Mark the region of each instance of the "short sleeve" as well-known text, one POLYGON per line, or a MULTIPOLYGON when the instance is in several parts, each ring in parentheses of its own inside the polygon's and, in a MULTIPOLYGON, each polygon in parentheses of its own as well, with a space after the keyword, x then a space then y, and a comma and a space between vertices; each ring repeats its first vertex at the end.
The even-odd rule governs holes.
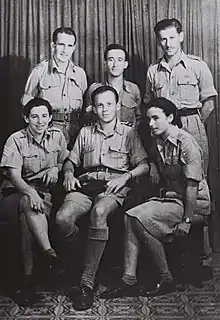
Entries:
POLYGON ((129 139, 130 147, 130 161, 133 167, 134 167, 143 160, 148 158, 147 154, 144 149, 140 138, 138 133, 137 130, 133 129, 130 133, 129 139))
POLYGON ((202 158, 202 153, 200 148, 198 144, 194 138, 190 135, 188 137, 184 139, 181 143, 181 149, 180 160, 182 161, 183 165, 183 172, 186 178, 195 180, 199 182, 203 179, 202 158))
POLYGON ((19 150, 19 142, 14 135, 11 135, 7 140, 4 146, 3 152, 0 165, 1 168, 10 168, 21 169, 23 164, 23 159, 21 154, 19 150))
POLYGON ((60 137, 59 144, 61 149, 60 150, 58 158, 58 166, 59 170, 61 170, 64 162, 67 157, 68 157, 69 153, 68 148, 67 150, 67 145, 66 140, 62 132, 60 132, 60 137))
POLYGON ((213 77, 209 68, 205 62, 204 61, 200 61, 199 63, 200 67, 199 82, 200 100, 201 101, 203 101, 208 98, 217 95, 217 92, 214 86, 213 79, 213 77))
POLYGON ((68 159, 77 167, 79 167, 81 164, 81 156, 83 144, 84 138, 83 139, 84 133, 84 128, 82 128, 77 138, 71 151, 70 152, 68 159))
POLYGON ((153 79, 153 71, 151 66, 150 66, 147 72, 146 79, 145 87, 145 91, 143 101, 146 105, 153 97, 152 85, 153 79))

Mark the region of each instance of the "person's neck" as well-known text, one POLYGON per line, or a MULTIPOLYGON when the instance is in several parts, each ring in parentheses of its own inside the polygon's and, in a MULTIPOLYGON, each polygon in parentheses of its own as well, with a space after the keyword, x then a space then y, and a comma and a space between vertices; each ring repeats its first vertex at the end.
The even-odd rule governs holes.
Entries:
POLYGON ((100 121, 100 124, 102 129, 106 135, 109 135, 113 133, 115 128, 116 122, 116 117, 115 119, 108 123, 100 121))
POLYGON ((124 78, 123 77, 123 73, 121 76, 117 77, 113 77, 110 75, 108 75, 108 79, 107 80, 109 85, 110 85, 119 93, 123 87, 124 78))
POLYGON ((32 132, 31 128, 29 128, 29 130, 34 139, 38 142, 41 143, 42 140, 44 136, 45 132, 41 134, 37 134, 32 132))
POLYGON ((66 72, 69 62, 70 61, 65 62, 65 63, 58 61, 57 60, 54 56, 54 60, 59 70, 64 73, 66 72))
POLYGON ((177 53, 173 56, 170 57, 165 55, 166 60, 171 70, 175 65, 176 65, 179 60, 181 55, 181 51, 183 50, 179 49, 177 53))
POLYGON ((172 125, 170 125, 166 131, 161 134, 159 138, 160 138, 161 141, 162 139, 163 143, 169 136, 172 130, 172 125))

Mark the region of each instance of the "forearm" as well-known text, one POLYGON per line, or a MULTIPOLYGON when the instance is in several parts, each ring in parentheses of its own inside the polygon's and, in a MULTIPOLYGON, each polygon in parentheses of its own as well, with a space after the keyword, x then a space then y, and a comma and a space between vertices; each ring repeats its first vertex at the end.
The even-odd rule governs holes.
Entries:
POLYGON ((20 193, 30 196, 33 192, 36 189, 34 189, 22 179, 22 177, 16 172, 10 171, 10 178, 11 182, 20 193))
POLYGON ((147 174, 149 171, 149 167, 147 163, 148 162, 144 160, 138 164, 135 168, 128 172, 130 172, 132 176, 132 178, 134 178, 147 174))
POLYGON ((197 181, 193 180, 187 180, 186 190, 185 195, 184 218, 190 217, 188 218, 192 219, 194 212, 196 204, 197 197, 198 191, 198 187, 199 183, 197 181))
POLYGON ((70 160, 67 160, 64 165, 63 168, 64 176, 66 176, 72 173, 73 177, 75 172, 74 165, 70 160))
POLYGON ((202 108, 200 110, 201 116, 203 121, 206 123, 210 115, 214 109, 214 97, 211 97, 209 98, 202 103, 202 108))

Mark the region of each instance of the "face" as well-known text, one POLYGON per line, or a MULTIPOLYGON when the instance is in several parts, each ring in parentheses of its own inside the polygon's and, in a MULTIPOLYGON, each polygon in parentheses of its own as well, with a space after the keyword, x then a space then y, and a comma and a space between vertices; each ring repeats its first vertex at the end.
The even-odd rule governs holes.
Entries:
POLYGON ((118 107, 116 100, 115 94, 111 91, 105 91, 105 92, 98 94, 95 96, 95 100, 94 113, 96 113, 98 117, 98 118, 101 122, 108 123, 112 122, 116 118, 118 107))
POLYGON ((113 77, 118 77, 122 75, 127 67, 129 62, 125 61, 125 52, 122 50, 118 49, 114 49, 107 52, 107 70, 109 74, 113 77))
POLYGON ((159 38, 158 40, 162 49, 167 56, 170 57, 174 56, 180 49, 181 47, 181 43, 183 42, 183 38, 184 38, 183 32, 179 33, 177 31, 175 27, 169 27, 159 32, 159 38))
POLYGON ((151 107, 147 112, 147 116, 149 123, 150 128, 152 133, 154 136, 163 137, 167 137, 169 133, 169 129, 170 125, 173 120, 173 115, 166 116, 163 110, 159 108, 155 107, 151 107))
POLYGON ((75 37, 72 35, 67 34, 63 33, 58 33, 56 43, 52 43, 53 54, 58 63, 65 63, 69 61, 72 57, 72 55, 75 49, 75 37))
POLYGON ((36 136, 43 135, 46 130, 47 129, 49 124, 52 119, 52 115, 49 115, 49 113, 47 107, 42 105, 43 106, 40 106, 32 108, 28 117, 24 117, 26 123, 27 123, 30 130, 34 136, 36 136))

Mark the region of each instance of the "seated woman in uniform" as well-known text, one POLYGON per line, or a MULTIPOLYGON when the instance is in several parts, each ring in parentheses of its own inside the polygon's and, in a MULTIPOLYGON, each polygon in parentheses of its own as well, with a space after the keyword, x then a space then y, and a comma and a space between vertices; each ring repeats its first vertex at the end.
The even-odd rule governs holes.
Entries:
POLYGON ((34 239, 38 244, 43 253, 42 255, 45 259, 45 263, 49 268, 57 264, 57 256, 51 245, 48 233, 48 219, 50 215, 52 205, 51 200, 51 188, 58 182, 58 174, 66 157, 68 156, 68 152, 65 139, 61 131, 57 128, 50 126, 52 119, 52 109, 48 101, 41 98, 34 98, 27 103, 23 110, 23 117, 26 124, 25 128, 14 133, 9 137, 5 144, 0 166, 5 177, 2 188, 3 197, 1 200, 0 212, 12 212, 16 215, 18 211, 21 222, 22 253, 24 268, 24 279, 19 302, 29 304, 35 296, 35 290, 32 284, 33 262, 32 244, 34 239))
POLYGON ((190 231, 192 219, 194 214, 208 215, 210 212, 210 199, 208 187, 202 169, 201 151, 195 139, 188 133, 181 129, 181 122, 178 116, 176 106, 170 101, 164 98, 158 98, 148 102, 147 116, 152 134, 156 140, 154 151, 154 160, 159 172, 161 182, 164 188, 159 198, 151 198, 146 202, 126 212, 125 223, 126 223, 124 272, 121 283, 116 287, 111 288, 104 292, 100 297, 107 298, 111 298, 129 295, 133 295, 137 288, 136 270, 139 252, 139 240, 142 239, 145 247, 151 252, 155 263, 159 271, 161 281, 152 292, 145 293, 151 295, 158 295, 173 291, 176 287, 173 277, 169 269, 163 245, 167 238, 174 234, 187 235, 190 231))

